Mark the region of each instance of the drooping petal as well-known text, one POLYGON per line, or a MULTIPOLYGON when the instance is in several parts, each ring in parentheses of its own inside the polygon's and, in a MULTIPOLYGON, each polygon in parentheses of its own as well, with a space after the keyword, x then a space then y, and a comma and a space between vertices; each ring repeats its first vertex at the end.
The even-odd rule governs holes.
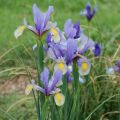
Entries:
POLYGON ((41 87, 35 84, 34 85, 34 89, 43 93, 43 94, 47 94, 46 93, 45 89, 44 89, 41 87))
POLYGON ((78 61, 78 64, 79 74, 82 76, 89 74, 91 67, 91 65, 88 59, 84 58, 80 58, 78 61))
POLYGON ((49 76, 49 72, 48 68, 44 68, 44 69, 40 76, 40 80, 43 82, 45 91, 47 94, 48 90, 48 82, 49 76))
POLYGON ((29 95, 32 90, 33 90, 34 86, 32 84, 28 84, 26 87, 25 92, 26 95, 29 95))
POLYGON ((68 39, 67 42, 67 47, 66 56, 67 64, 71 63, 72 61, 72 59, 77 50, 77 42, 73 39, 68 39))
POLYGON ((61 72, 64 74, 65 74, 67 70, 67 66, 65 62, 64 58, 59 58, 55 61, 57 62, 54 67, 55 72, 57 70, 63 71, 61 72))
POLYGON ((28 29, 34 33, 34 34, 39 35, 39 33, 35 27, 28 25, 26 26, 27 28, 28 29))
POLYGON ((64 105, 65 100, 65 96, 61 93, 57 93, 56 95, 55 93, 54 99, 57 106, 61 106, 64 105))
POLYGON ((41 92, 45 94, 45 90, 35 83, 35 80, 31 80, 31 84, 33 87, 33 89, 41 92))
POLYGON ((56 70, 58 71, 55 71, 53 76, 51 80, 50 92, 51 91, 53 91, 56 86, 56 85, 62 78, 62 72, 60 70, 56 70))
POLYGON ((15 30, 14 35, 16 39, 23 34, 24 31, 26 27, 25 25, 22 25, 20 26, 15 30))

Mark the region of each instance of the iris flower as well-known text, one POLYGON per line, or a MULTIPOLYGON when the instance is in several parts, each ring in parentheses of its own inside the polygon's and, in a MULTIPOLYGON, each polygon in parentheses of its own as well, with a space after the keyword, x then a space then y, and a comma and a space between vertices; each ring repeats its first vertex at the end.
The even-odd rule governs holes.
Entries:
POLYGON ((86 7, 82 12, 81 10, 80 15, 85 15, 88 21, 91 21, 95 14, 97 9, 96 8, 95 6, 93 10, 91 8, 91 4, 89 3, 87 3, 86 7))
POLYGON ((71 19, 68 19, 65 23, 64 28, 65 34, 67 38, 72 38, 76 39, 80 37, 80 24, 79 23, 75 23, 73 24, 71 19))
POLYGON ((94 47, 93 52, 95 57, 96 57, 101 55, 101 51, 102 49, 100 44, 95 44, 94 47))
POLYGON ((28 95, 32 90, 36 90, 39 91, 47 96, 54 94, 55 94, 55 98, 54 96, 56 104, 56 105, 60 106, 64 104, 65 98, 63 94, 61 92, 60 94, 60 89, 57 87, 60 82, 62 79, 62 72, 58 70, 54 72, 54 73, 50 80, 49 79, 49 72, 48 68, 44 68, 44 69, 40 76, 40 80, 43 84, 43 87, 40 86, 36 84, 34 80, 31 81, 31 84, 28 84, 25 91, 26 95, 28 95))
POLYGON ((35 27, 28 25, 27 26, 28 30, 29 29, 37 35, 40 36, 45 32, 51 28, 51 23, 49 21, 51 15, 54 9, 53 10, 53 6, 49 6, 48 11, 44 13, 41 11, 39 9, 35 3, 33 6, 33 13, 34 19, 35 27))
POLYGON ((113 66, 115 72, 116 72, 120 73, 120 60, 117 61, 115 66, 113 66))
POLYGON ((53 26, 57 25, 49 21, 51 15, 54 9, 53 10, 53 6, 49 6, 48 9, 48 11, 44 13, 40 10, 39 9, 35 3, 33 6, 32 12, 33 11, 34 20, 35 26, 28 25, 26 21, 26 24, 25 25, 19 26, 15 32, 15 37, 17 38, 21 35, 22 35, 23 32, 25 28, 27 28, 37 35, 38 36, 40 37, 41 36, 53 26))

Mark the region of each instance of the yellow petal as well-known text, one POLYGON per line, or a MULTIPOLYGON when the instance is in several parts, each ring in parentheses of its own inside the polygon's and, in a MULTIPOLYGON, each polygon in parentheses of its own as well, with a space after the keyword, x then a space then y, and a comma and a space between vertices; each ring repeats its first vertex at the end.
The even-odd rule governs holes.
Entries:
POLYGON ((57 106, 62 106, 64 104, 65 100, 65 96, 61 93, 56 93, 54 97, 55 102, 57 106))
POLYGON ((33 86, 34 85, 30 84, 26 86, 25 93, 27 95, 29 95, 33 88, 33 86))
POLYGON ((26 27, 27 26, 24 25, 20 26, 15 30, 14 35, 16 39, 20 36, 21 36, 24 31, 26 27))

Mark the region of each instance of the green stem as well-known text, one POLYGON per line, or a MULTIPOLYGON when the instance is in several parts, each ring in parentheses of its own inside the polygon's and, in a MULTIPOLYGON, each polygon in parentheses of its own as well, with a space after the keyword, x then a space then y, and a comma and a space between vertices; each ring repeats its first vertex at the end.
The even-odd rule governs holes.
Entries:
POLYGON ((74 82, 74 86, 75 94, 78 88, 79 78, 78 68, 77 64, 77 60, 74 60, 73 63, 73 72, 74 82))
MULTIPOLYGON (((42 84, 39 79, 41 71, 42 72, 44 68, 44 51, 42 41, 40 36, 39 40, 37 40, 38 57, 37 59, 38 67, 38 82, 41 87, 42 85, 42 84)), ((45 99, 43 94, 39 94, 38 92, 37 96, 38 98, 37 102, 38 116, 38 120, 42 120, 42 116, 43 118, 42 114, 42 110, 45 99)))

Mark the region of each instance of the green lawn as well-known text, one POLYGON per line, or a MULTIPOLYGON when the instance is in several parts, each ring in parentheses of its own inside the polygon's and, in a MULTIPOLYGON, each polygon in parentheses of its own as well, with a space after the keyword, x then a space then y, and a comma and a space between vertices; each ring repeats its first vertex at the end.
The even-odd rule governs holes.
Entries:
MULTIPOLYGON (((28 31, 26 31, 17 41, 14 37, 14 30, 23 22, 24 16, 30 24, 33 24, 32 6, 35 2, 44 12, 48 8, 49 4, 54 6, 54 13, 52 16, 52 21, 57 21, 58 27, 62 30, 65 22, 67 18, 71 18, 74 22, 77 21, 81 23, 81 26, 84 30, 87 35, 89 29, 91 37, 97 42, 101 43, 104 49, 103 53, 106 58, 113 56, 115 52, 120 44, 120 4, 119 0, 90 0, 93 6, 97 5, 98 9, 97 13, 95 17, 89 27, 86 18, 79 15, 80 11, 84 8, 88 0, 0 0, 0 84, 1 84, 10 78, 11 79, 22 72, 25 73, 24 66, 31 68, 35 67, 33 60, 33 54, 31 51, 33 46, 35 42, 35 36, 28 31)), ((33 100, 29 99, 21 102, 18 102, 16 106, 12 107, 10 111, 6 112, 7 109, 16 102, 27 97, 22 93, 19 91, 15 91, 9 94, 2 95, 0 91, 0 120, 11 120, 10 117, 11 115, 15 117, 15 120, 36 120, 36 114, 33 100)), ((120 89, 119 85, 114 85, 103 81, 98 85, 96 85, 97 92, 99 93, 101 97, 99 102, 94 103, 94 97, 91 101, 93 105, 91 109, 93 109, 103 101, 108 98, 109 95, 114 95, 114 93, 120 93, 120 89), (106 83, 108 86, 106 87, 106 83)), ((119 97, 115 97, 115 99, 111 99, 108 103, 101 107, 94 116, 95 116, 96 118, 97 114, 102 115, 103 111, 108 112, 112 111, 113 113, 107 116, 109 120, 120 120, 119 113, 114 113, 114 111, 120 111, 120 105, 119 103, 120 99, 120 95, 119 97)), ((117 54, 115 58, 116 59, 120 58, 120 54, 117 54)), ((104 64, 107 62, 101 60, 104 64)), ((94 118, 93 120, 98 120, 94 118)), ((99 75, 99 73, 96 74, 99 75)), ((106 120, 108 119, 103 119, 106 120)))

